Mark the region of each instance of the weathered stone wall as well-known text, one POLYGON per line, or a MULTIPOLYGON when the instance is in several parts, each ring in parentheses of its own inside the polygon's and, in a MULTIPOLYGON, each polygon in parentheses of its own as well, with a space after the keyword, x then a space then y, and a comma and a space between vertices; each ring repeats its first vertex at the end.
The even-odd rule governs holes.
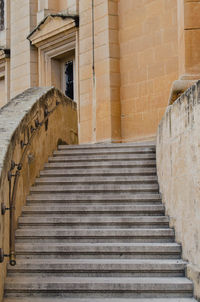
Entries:
MULTIPOLYGON (((75 54, 76 68, 75 76, 76 96, 79 114, 79 135, 80 143, 131 141, 149 139, 155 136, 157 127, 167 105, 172 83, 179 78, 179 61, 185 61, 179 52, 178 48, 184 51, 184 47, 178 47, 179 43, 178 29, 180 24, 177 4, 187 1, 187 6, 196 12, 197 2, 185 0, 94 0, 94 29, 92 22, 92 0, 20 0, 11 0, 10 24, 11 30, 11 65, 10 72, 11 97, 30 87, 38 86, 45 73, 51 75, 48 68, 43 68, 45 62, 51 62, 48 58, 43 59, 37 47, 31 46, 26 38, 30 33, 48 14, 62 12, 73 14, 79 14, 80 20, 79 29, 76 28, 75 54), (94 60, 94 75, 93 72, 93 58, 94 60)), ((59 67, 61 57, 52 64, 56 81, 51 81, 51 85, 55 85, 60 88, 62 82, 59 67)), ((46 40, 44 47, 51 54, 56 50, 52 41, 46 40)), ((58 28, 53 30, 47 26, 46 27, 52 40, 59 32, 58 28)), ((67 42, 62 54, 67 58, 67 46, 71 43, 67 42)), ((57 42, 57 49, 60 42, 59 38, 57 42)), ((197 55, 192 52, 192 57, 197 55)), ((49 82, 44 85, 49 87, 49 82)), ((47 36, 43 36, 44 41, 47 36)))
POLYGON ((30 42, 26 38, 36 25, 37 1, 33 0, 11 0, 11 19, 10 23, 11 29, 11 42, 10 47, 11 51, 10 70, 10 92, 11 98, 22 92, 26 89, 32 87, 38 86, 38 73, 37 66, 38 68, 37 55, 37 50, 30 46, 30 42))
POLYGON ((159 125, 157 136, 157 166, 160 189, 166 208, 166 213, 170 216, 171 226, 175 227, 176 236, 176 240, 182 244, 183 258, 189 261, 188 270, 188 276, 194 281, 195 287, 195 293, 200 300, 200 81, 189 89, 172 105, 168 107, 164 116, 159 125))
MULTIPOLYGON (((76 103, 67 98, 54 88, 31 88, 18 96, 0 110, 0 202, 4 202, 9 208, 9 183, 7 178, 7 174, 10 169, 12 159, 18 164, 26 147, 21 148, 21 141, 30 142, 24 158, 22 169, 20 173, 16 196, 15 211, 15 222, 17 225, 17 220, 26 201, 26 197, 29 192, 30 187, 34 182, 40 171, 43 167, 44 163, 48 161, 48 158, 57 147, 58 143, 76 144, 78 142, 77 131, 77 118, 76 103), (33 133, 33 138, 30 130, 32 125, 35 129, 35 121, 37 118, 40 123, 44 118, 44 110, 46 107, 48 111, 55 110, 49 114, 48 121, 48 127, 46 130, 45 125, 39 126, 33 133), (60 103, 57 106, 56 101, 60 103)), ((0 247, 3 248, 5 253, 9 254, 9 214, 8 210, 4 216, 0 215, 0 247)), ((0 266, 0 302, 3 294, 3 288, 6 271, 6 259, 0 266)), ((11 187, 13 187, 13 177, 12 179, 11 187)), ((16 169, 11 172, 15 173, 16 169)))
POLYGON ((79 110, 80 118, 80 130, 79 135, 80 143, 104 142, 108 141, 117 142, 121 140, 121 125, 120 96, 119 91, 120 87, 119 52, 118 27, 118 0, 94 0, 94 6, 93 10, 94 18, 94 34, 92 28, 92 0, 79 1, 80 28, 79 29, 79 64, 80 98, 80 106, 79 110), (94 61, 94 75, 93 72, 93 59, 94 61))
MULTIPOLYGON (((77 13, 77 8, 78 0, 40 0, 34 2, 36 2, 38 1, 38 12, 41 12, 45 10, 47 11, 47 15, 49 13, 56 13, 62 11, 68 11, 68 13, 75 14, 77 13)), ((45 13, 44 11, 43 15, 43 17, 45 13)))
POLYGON ((122 141, 143 140, 148 138, 155 137, 157 128, 167 106, 171 87, 173 81, 178 79, 178 33, 177 4, 178 0, 119 0, 119 38, 120 50, 121 104, 121 127, 122 141))

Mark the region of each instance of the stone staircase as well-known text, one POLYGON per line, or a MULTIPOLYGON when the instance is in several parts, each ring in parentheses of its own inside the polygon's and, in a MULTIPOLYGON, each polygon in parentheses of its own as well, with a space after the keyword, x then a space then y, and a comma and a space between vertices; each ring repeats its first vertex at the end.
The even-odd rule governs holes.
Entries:
POLYGON ((181 260, 181 246, 174 241, 174 230, 169 227, 169 219, 166 215, 160 196, 156 173, 155 146, 151 143, 131 144, 120 144, 68 146, 62 145, 54 153, 31 189, 16 232, 16 241, 17 263, 15 267, 8 266, 8 273, 5 288, 4 302, 43 302, 47 301, 86 302, 125 302, 129 301, 140 302, 193 302, 193 283, 185 277, 186 263, 181 260))

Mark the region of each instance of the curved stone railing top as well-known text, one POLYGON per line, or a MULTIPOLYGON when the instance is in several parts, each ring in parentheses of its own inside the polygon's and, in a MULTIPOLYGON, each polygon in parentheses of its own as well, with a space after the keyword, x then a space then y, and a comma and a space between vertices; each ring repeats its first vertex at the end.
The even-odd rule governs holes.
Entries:
POLYGON ((48 88, 31 88, 27 90, 13 99, 0 110, 0 202, 1 206, 0 225, 0 259, 4 262, 0 264, 0 300, 1 300, 6 272, 6 261, 3 261, 3 254, 9 255, 11 265, 15 265, 14 236, 14 231, 17 226, 17 221, 24 205, 31 186, 39 174, 48 158, 57 147, 58 144, 78 144, 77 127, 77 116, 76 103, 63 95, 61 92, 53 87, 48 88))
POLYGON ((0 176, 6 159, 6 155, 8 147, 15 133, 26 115, 35 103, 43 96, 51 90, 50 88, 30 88, 10 101, 10 102, 0 109, 0 176))

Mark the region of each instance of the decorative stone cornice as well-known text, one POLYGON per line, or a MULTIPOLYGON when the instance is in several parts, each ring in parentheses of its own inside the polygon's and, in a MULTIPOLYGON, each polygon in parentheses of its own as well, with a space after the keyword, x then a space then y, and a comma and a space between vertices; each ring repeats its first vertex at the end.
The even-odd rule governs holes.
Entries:
POLYGON ((27 39, 32 43, 30 44, 35 45, 42 40, 48 39, 49 37, 65 31, 68 29, 75 27, 75 28, 79 26, 79 16, 77 15, 71 15, 65 14, 61 13, 63 14, 50 14, 43 19, 37 26, 27 37, 27 39), (55 20, 53 26, 48 25, 55 20), (64 21, 68 20, 67 21, 69 22, 62 22, 64 21))

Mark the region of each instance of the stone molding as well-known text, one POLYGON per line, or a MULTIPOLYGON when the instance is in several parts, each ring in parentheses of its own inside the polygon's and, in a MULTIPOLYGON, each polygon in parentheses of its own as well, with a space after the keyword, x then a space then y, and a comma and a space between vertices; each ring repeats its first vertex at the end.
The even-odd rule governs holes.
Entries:
MULTIPOLYGON (((77 28, 79 21, 78 16, 73 16, 62 14, 51 14, 44 19, 33 31, 28 37, 32 45, 36 46, 38 49, 39 73, 39 86, 54 86, 61 89, 61 81, 59 76, 55 77, 53 74, 61 72, 59 64, 56 64, 56 71, 54 66, 53 68, 52 64, 58 62, 57 58, 63 57, 68 55, 70 51, 74 51, 77 57, 77 28)), ((76 74, 78 74, 78 64, 76 64, 76 74)), ((75 94, 78 95, 78 92, 75 94)))
POLYGON ((57 14, 50 14, 44 18, 33 31, 29 34, 27 38, 31 43, 31 44, 36 46, 38 47, 41 43, 45 43, 44 41, 49 38, 53 36, 57 35, 61 33, 63 34, 65 31, 75 27, 75 28, 79 26, 79 18, 77 15, 57 14))

